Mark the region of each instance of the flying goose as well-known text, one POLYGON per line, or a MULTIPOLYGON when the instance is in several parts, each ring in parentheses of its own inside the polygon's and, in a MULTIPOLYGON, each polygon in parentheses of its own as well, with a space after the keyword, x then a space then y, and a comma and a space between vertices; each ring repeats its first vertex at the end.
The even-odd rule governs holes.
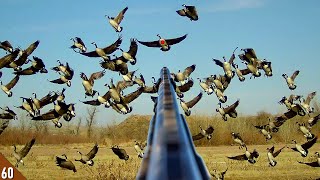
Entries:
POLYGON ((10 42, 6 40, 6 41, 1 42, 0 40, 0 49, 2 49, 10 53, 14 52, 13 51, 13 48, 10 42))
POLYGON ((182 98, 185 96, 182 94, 190 90, 194 83, 193 79, 191 78, 183 85, 177 86, 175 87, 175 91, 178 96, 178 97, 182 98))
POLYGON ((316 157, 317 157, 316 161, 310 162, 302 162, 298 161, 299 163, 307 165, 313 167, 320 167, 320 156, 319 152, 315 152, 316 157))
POLYGON ((213 93, 213 89, 211 85, 208 81, 202 81, 201 78, 196 78, 199 80, 199 84, 202 89, 209 95, 211 95, 213 93))
POLYGON ((295 145, 295 147, 291 148, 291 149, 300 153, 302 157, 307 157, 308 153, 308 149, 310 149, 317 141, 318 136, 317 138, 317 136, 312 139, 313 140, 308 141, 305 143, 301 145, 299 144, 297 144, 296 140, 292 140, 292 141, 295 145))
POLYGON ((267 148, 267 156, 269 163, 270 166, 272 167, 276 166, 277 162, 275 159, 281 152, 286 146, 284 146, 275 152, 273 151, 275 151, 275 147, 273 145, 271 148, 267 148))
POLYGON ((233 139, 234 142, 240 145, 239 148, 240 149, 244 148, 245 146, 246 148, 246 145, 243 140, 239 133, 233 132, 232 131, 231 135, 233 139))
POLYGON ((74 73, 74 70, 69 66, 68 61, 64 66, 58 59, 59 66, 54 67, 51 69, 57 72, 61 75, 60 78, 50 81, 50 82, 58 84, 67 84, 68 87, 72 86, 71 85, 71 81, 73 77, 74 73))
POLYGON ((227 119, 226 115, 229 115, 230 118, 235 118, 237 117, 237 113, 236 109, 240 102, 239 98, 238 100, 231 105, 224 108, 221 105, 221 101, 219 104, 219 108, 216 109, 216 112, 219 112, 221 115, 224 121, 227 121, 227 119))
POLYGON ((253 151, 254 152, 249 152, 247 148, 248 147, 245 147, 246 149, 245 153, 241 155, 230 157, 226 157, 233 160, 237 160, 242 161, 246 160, 250 163, 252 164, 256 163, 256 159, 259 157, 259 153, 258 153, 255 148, 253 151))
POLYGON ((134 75, 134 80, 133 80, 135 84, 137 84, 141 87, 145 87, 145 80, 142 74, 140 73, 139 77, 135 76, 134 75))
POLYGON ((90 52, 82 52, 79 54, 81 54, 88 57, 100 57, 104 59, 104 61, 106 61, 110 60, 109 54, 111 54, 116 51, 122 42, 122 38, 120 35, 117 40, 112 44, 106 47, 102 48, 98 48, 97 44, 94 42, 90 43, 93 44, 95 46, 95 50, 90 52))
POLYGON ((275 133, 279 131, 279 128, 282 124, 283 126, 284 121, 277 121, 272 118, 273 119, 269 118, 268 119, 268 123, 263 125, 261 126, 263 126, 268 129, 269 129, 270 133, 273 132, 275 133))
POLYGON ((114 103, 111 104, 111 107, 119 113, 122 114, 126 114, 130 113, 133 109, 131 105, 130 107, 129 104, 141 95, 143 91, 143 87, 139 87, 137 90, 131 93, 126 95, 121 98, 121 102, 119 103, 114 102, 114 103))
POLYGON ((187 17, 192 21, 197 21, 198 19, 198 14, 195 6, 188 6, 184 4, 182 6, 185 8, 183 9, 175 11, 181 16, 185 16, 187 17))
POLYGON ((75 161, 79 161, 84 164, 88 164, 89 166, 93 166, 94 164, 93 158, 95 157, 97 153, 99 148, 97 143, 96 143, 89 153, 85 155, 83 155, 80 151, 76 151, 81 155, 81 158, 77 160, 76 158, 75 161))
POLYGON ((200 131, 201 132, 196 135, 192 136, 193 141, 199 140, 205 137, 208 139, 206 140, 210 140, 212 137, 213 131, 214 133, 214 129, 211 125, 205 130, 206 129, 202 129, 202 128, 199 124, 200 131))
POLYGON ((253 125, 255 128, 259 129, 259 132, 263 135, 265 136, 266 140, 267 141, 272 139, 272 134, 271 136, 270 128, 268 126, 262 125, 263 126, 255 125, 257 126, 253 125))
POLYGON ((311 118, 307 120, 308 124, 310 128, 316 124, 319 120, 320 118, 320 114, 318 114, 318 115, 311 118))
POLYGON ((159 38, 159 40, 147 42, 139 41, 138 42, 148 47, 160 47, 160 50, 165 51, 169 51, 171 49, 171 45, 173 45, 179 43, 184 40, 187 36, 187 34, 186 34, 183 36, 177 38, 169 39, 165 39, 161 38, 161 37, 158 33, 157 35, 159 38))
POLYGON ((131 71, 124 75, 122 75, 123 80, 128 82, 133 81, 134 76, 137 70, 133 70, 135 71, 131 71))
POLYGON ((223 68, 224 71, 227 77, 231 79, 232 78, 233 78, 235 73, 233 72, 231 64, 232 66, 234 59, 235 61, 235 55, 234 53, 238 47, 237 46, 233 52, 232 56, 230 57, 229 61, 226 61, 225 57, 223 57, 224 61, 223 63, 222 61, 217 59, 213 59, 213 60, 215 63, 217 65, 223 68))
POLYGON ((21 70, 21 66, 27 63, 28 61, 27 62, 29 55, 31 55, 38 46, 40 42, 41 41, 35 41, 34 43, 30 44, 28 48, 25 50, 21 51, 22 53, 18 59, 14 61, 13 61, 9 64, 6 66, 9 68, 14 68, 16 70, 21 70))
POLYGON ((183 85, 187 82, 184 81, 187 80, 193 71, 195 70, 196 66, 195 64, 194 64, 186 68, 185 69, 182 73, 179 69, 178 73, 174 74, 176 73, 171 73, 171 75, 175 82, 180 82, 182 86, 183 85))
POLYGON ((187 102, 186 102, 181 98, 177 98, 180 99, 180 104, 185 113, 186 116, 190 116, 191 114, 191 110, 190 110, 193 106, 199 102, 202 97, 203 93, 201 91, 198 95, 191 100, 187 102))
MULTIPOLYGON (((10 120, 8 119, 4 119, 6 120, 2 120, 0 124, 0 136, 2 134, 4 130, 8 127, 9 123, 10 120)), ((2 119, 1 116, 0 118, 2 119)))
POLYGON ((36 93, 31 93, 35 96, 34 97, 32 100, 33 106, 35 110, 36 110, 38 115, 40 114, 40 109, 41 109, 45 106, 49 104, 54 102, 56 100, 57 96, 57 94, 52 94, 54 93, 50 92, 45 96, 40 99, 41 100, 37 99, 37 97, 36 93))
POLYGON ((275 117, 275 120, 278 122, 285 122, 285 121, 290 119, 296 116, 297 114, 298 113, 292 110, 290 110, 286 112, 282 115, 275 117))
POLYGON ((244 51, 244 54, 241 54, 237 56, 247 65, 247 69, 240 70, 241 72, 241 74, 246 75, 250 73, 255 77, 259 77, 261 76, 261 72, 260 74, 258 66, 259 65, 258 60, 256 56, 255 52, 252 48, 249 48, 245 49, 241 49, 241 51, 244 51))
POLYGON ((294 105, 294 101, 302 99, 301 98, 301 96, 292 94, 288 97, 290 98, 288 98, 284 96, 282 98, 278 103, 280 104, 284 104, 287 108, 289 110, 291 110, 294 105))
POLYGON ((130 38, 130 45, 129 50, 130 51, 126 52, 121 48, 117 48, 121 51, 122 51, 122 56, 119 58, 121 59, 125 62, 129 61, 132 64, 130 65, 135 65, 137 60, 136 61, 136 56, 138 48, 138 46, 136 40, 132 38, 131 40, 130 38))
POLYGON ((271 62, 265 60, 261 61, 258 65, 258 68, 262 69, 265 73, 265 76, 270 77, 273 75, 272 70, 271 62))
POLYGON ((105 84, 105 87, 106 85, 109 89, 109 92, 112 99, 114 101, 117 103, 121 103, 122 99, 121 92, 125 89, 132 86, 133 84, 133 82, 122 81, 118 81, 116 85, 114 85, 113 80, 111 77, 110 86, 109 84, 105 84))
POLYGON ((102 68, 107 69, 111 71, 120 72, 121 75, 127 75, 129 72, 127 63, 123 62, 120 58, 116 57, 117 58, 107 61, 100 61, 100 65, 102 68))
POLYGON ((55 93, 52 98, 52 99, 57 101, 58 102, 64 102, 65 96, 64 92, 65 92, 66 89, 64 87, 61 92, 53 92, 55 93))
POLYGON ((218 99, 220 103, 225 103, 227 100, 227 95, 226 97, 223 93, 223 91, 222 91, 214 85, 212 85, 213 89, 213 91, 218 99))
POLYGON ((135 141, 135 143, 134 148, 138 155, 138 158, 143 158, 144 154, 144 150, 142 149, 144 149, 138 141, 135 141))
POLYGON ((15 167, 18 167, 18 164, 21 163, 24 165, 23 158, 27 155, 34 144, 35 142, 35 138, 32 139, 32 140, 27 143, 26 144, 18 153, 15 145, 13 145, 14 149, 13 155, 15 158, 17 162, 16 161, 15 167))
POLYGON ((35 108, 33 102, 32 98, 19 97, 22 99, 22 105, 18 107, 15 108, 19 108, 28 112, 31 117, 34 117, 36 114, 36 110, 33 108, 35 108))
POLYGON ((284 77, 288 86, 290 90, 292 90, 296 89, 296 86, 294 82, 295 79, 298 75, 300 71, 298 70, 297 70, 292 74, 291 78, 290 76, 289 78, 287 74, 282 74, 282 77, 284 77))
POLYGON ((5 113, 0 114, 0 119, 4 119, 7 120, 8 118, 8 120, 12 119, 16 120, 17 118, 17 116, 15 112, 10 109, 9 109, 8 105, 7 107, 3 108, 0 107, 0 110, 1 108, 4 112, 5 110, 5 113))
POLYGON ((111 97, 110 94, 109 90, 107 93, 106 93, 102 96, 100 96, 99 92, 97 92, 98 96, 97 99, 86 101, 79 101, 85 104, 91 105, 94 106, 101 106, 99 105, 104 104, 106 108, 108 108, 112 105, 110 105, 110 101, 109 101, 111 97))
POLYGON ((215 169, 210 173, 212 177, 213 177, 217 180, 224 180, 224 177, 228 169, 228 167, 225 171, 219 172, 215 169))
POLYGON ((307 141, 313 140, 312 139, 316 136, 310 132, 311 129, 306 127, 305 124, 306 123, 301 123, 297 122, 295 123, 299 126, 298 130, 302 133, 303 133, 304 137, 308 138, 307 139, 307 141))
POLYGON ((71 162, 73 161, 68 160, 66 155, 65 154, 61 155, 65 157, 65 159, 60 157, 56 156, 56 165, 64 169, 72 170, 74 173, 77 172, 75 165, 71 162))
POLYGON ((310 105, 311 100, 316 96, 316 91, 309 93, 306 99, 303 99, 303 100, 300 105, 301 105, 303 109, 307 114, 312 113, 314 112, 314 108, 311 108, 310 105))
POLYGON ((19 75, 32 75, 38 73, 36 72, 44 73, 48 73, 47 69, 45 67, 45 63, 44 65, 43 60, 35 56, 33 56, 33 58, 32 65, 29 67, 25 69, 19 71, 15 71, 14 74, 19 75))
POLYGON ((3 84, 1 80, 0 79, 0 83, 2 91, 6 93, 8 97, 12 97, 13 94, 11 90, 17 83, 18 82, 20 77, 18 76, 20 75, 16 75, 8 84, 4 85, 3 84))
POLYGON ((76 53, 75 49, 79 49, 79 54, 80 52, 83 53, 87 51, 87 49, 84 43, 81 38, 77 37, 69 39, 73 41, 73 44, 70 48, 74 50, 76 53))
POLYGON ((118 147, 120 146, 116 145, 114 146, 111 147, 111 148, 114 154, 118 156, 120 160, 121 159, 127 161, 129 158, 129 156, 124 149, 118 147))
POLYGON ((237 75, 240 82, 243 82, 245 79, 244 75, 243 75, 241 70, 240 70, 238 65, 234 63, 232 63, 232 65, 235 69, 236 75, 237 75))
POLYGON ((82 80, 82 84, 85 90, 85 99, 88 95, 89 96, 93 97, 95 95, 96 91, 94 89, 93 91, 94 81, 99 79, 104 76, 105 72, 105 70, 97 72, 91 74, 90 78, 88 79, 86 75, 82 72, 80 73, 80 77, 81 77, 83 81, 82 80))
POLYGON ((104 16, 107 17, 109 20, 110 25, 114 28, 116 32, 121 32, 123 29, 124 28, 120 26, 120 24, 124 17, 125 12, 128 10, 128 7, 126 7, 121 11, 120 11, 118 15, 115 17, 110 17, 106 15, 104 16))
POLYGON ((5 56, 0 58, 0 69, 1 69, 8 66, 11 63, 17 58, 20 50, 19 49, 15 49, 13 52, 5 56))

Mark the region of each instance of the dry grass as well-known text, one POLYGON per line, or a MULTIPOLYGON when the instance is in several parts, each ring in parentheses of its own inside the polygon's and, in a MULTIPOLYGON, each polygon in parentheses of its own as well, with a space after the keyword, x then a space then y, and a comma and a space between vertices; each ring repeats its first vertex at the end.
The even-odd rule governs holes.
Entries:
MULTIPOLYGON (((65 154, 72 160, 80 158, 76 151, 88 152, 92 148, 93 144, 80 144, 58 145, 35 145, 25 159, 25 166, 20 165, 19 170, 25 175, 27 179, 117 179, 121 180, 128 179, 134 179, 141 163, 141 159, 138 159, 134 150, 132 142, 131 147, 124 147, 131 158, 126 162, 117 158, 109 148, 101 145, 97 155, 94 160, 96 164, 92 167, 87 166, 75 161, 77 170, 76 174, 68 170, 63 170, 56 166, 54 160, 56 155, 65 154)), ((312 161, 310 157, 315 151, 320 149, 320 144, 317 144, 311 148, 309 157, 303 158, 295 152, 285 148, 282 153, 277 158, 278 163, 276 167, 269 167, 266 155, 266 148, 271 145, 259 145, 249 146, 250 151, 254 148, 258 150, 260 156, 257 163, 252 165, 245 161, 233 161, 226 158, 226 156, 230 156, 239 155, 245 151, 239 150, 238 147, 232 146, 200 147, 197 148, 198 153, 202 156, 207 166, 208 170, 217 169, 223 171, 228 165, 228 171, 225 178, 228 179, 313 179, 320 177, 319 168, 313 168, 297 163, 297 161, 312 161)), ((11 154, 12 152, 12 147, 5 146, 1 146, 0 151, 9 161, 13 163, 14 159, 11 154)), ((283 145, 276 145, 276 149, 282 146, 283 145)))

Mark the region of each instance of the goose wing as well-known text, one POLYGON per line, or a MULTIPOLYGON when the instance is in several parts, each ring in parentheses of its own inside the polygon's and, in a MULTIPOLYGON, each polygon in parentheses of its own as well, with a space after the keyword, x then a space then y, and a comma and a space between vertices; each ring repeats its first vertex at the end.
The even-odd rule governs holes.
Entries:
POLYGON ((16 65, 21 66, 24 64, 25 64, 26 61, 28 56, 31 55, 38 46, 40 42, 39 40, 29 45, 29 47, 25 50, 24 50, 22 54, 15 62, 16 65))
POLYGON ((223 67, 223 62, 222 61, 217 59, 213 59, 213 60, 215 63, 217 65, 221 67, 223 67))
POLYGON ((196 15, 197 13, 196 7, 194 6, 186 6, 186 8, 190 13, 191 14, 196 15))
POLYGON ((184 9, 181 9, 176 11, 180 16, 186 16, 185 10, 184 9))
POLYGON ((237 101, 230 106, 225 108, 224 109, 225 112, 232 112, 236 110, 234 109, 236 109, 240 102, 239 98, 237 101))
POLYGON ((19 75, 16 75, 6 86, 6 88, 10 90, 11 89, 16 85, 19 80, 19 75))
POLYGON ((300 146, 302 147, 302 148, 306 150, 312 147, 317 141, 318 136, 317 138, 317 136, 315 137, 310 141, 308 141, 300 146))
MULTIPOLYGON (((116 51, 121 44, 122 42, 122 38, 120 35, 119 38, 112 44, 104 48, 100 48, 106 53, 104 54, 111 54, 116 51)), ((100 57, 97 53, 95 49, 94 51, 88 52, 83 52, 82 54, 82 52, 79 54, 85 55, 83 56, 94 57, 100 57)))
POLYGON ((143 87, 143 93, 157 93, 157 88, 154 86, 147 86, 143 87))
POLYGON ((89 81, 93 86, 94 84, 94 80, 98 80, 99 79, 105 75, 105 71, 98 71, 100 72, 96 72, 92 74, 91 75, 89 79, 89 81))
POLYGON ((128 72, 128 67, 127 63, 122 63, 117 65, 116 66, 116 70, 120 72, 122 75, 126 75, 128 72))
POLYGON ((243 141, 239 133, 233 133, 233 135, 234 139, 238 139, 242 141, 243 141))
POLYGON ((310 104, 311 100, 316 96, 316 91, 313 92, 309 94, 308 95, 305 101, 303 102, 306 104, 310 104))
POLYGON ((130 47, 128 53, 133 57, 135 57, 137 53, 138 47, 136 40, 132 38, 131 40, 130 38, 130 47))
POLYGON ((122 81, 118 81, 116 85, 116 88, 118 92, 120 92, 129 87, 133 86, 133 83, 132 82, 122 81))
POLYGON ((177 87, 179 91, 183 93, 184 92, 185 92, 189 91, 192 86, 193 86, 194 82, 191 78, 188 82, 183 85, 180 86, 176 86, 176 89, 177 87))
POLYGON ((193 65, 192 65, 188 67, 184 70, 183 74, 185 77, 189 77, 191 73, 195 70, 196 66, 194 63, 193 65))
POLYGON ((184 34, 186 35, 176 38, 170 39, 166 39, 167 44, 169 45, 173 45, 179 43, 184 40, 187 36, 187 34, 184 34))
POLYGON ((278 150, 279 151, 274 152, 272 151, 274 157, 277 157, 280 153, 286 146, 283 146, 283 147, 278 150))
POLYGON ((187 107, 191 108, 196 104, 199 102, 202 97, 203 93, 201 91, 197 96, 190 101, 188 102, 186 102, 187 107))
POLYGON ((245 69, 240 70, 240 71, 243 76, 251 73, 251 71, 247 68, 245 69))
POLYGON ((130 103, 140 96, 143 91, 143 89, 141 86, 140 88, 133 92, 123 97, 123 101, 128 104, 130 103))
POLYGON ((148 47, 160 47, 159 41, 158 40, 154 41, 147 42, 143 41, 140 41, 138 40, 139 43, 148 47))
POLYGON ((34 138, 26 144, 23 149, 20 150, 19 154, 23 157, 25 157, 28 153, 34 144, 35 142, 35 138, 34 138))
POLYGON ((13 48, 10 42, 6 40, 7 41, 0 42, 0 48, 4 49, 5 50, 9 49, 9 48, 13 49, 13 48))
POLYGON ((258 158, 259 156, 259 154, 257 150, 254 150, 251 154, 252 157, 254 158, 258 158))
POLYGON ((208 134, 212 134, 214 132, 214 128, 210 125, 206 130, 207 135, 208 134))
POLYGON ((240 155, 231 157, 227 157, 227 158, 235 160, 239 160, 244 161, 242 160, 247 160, 247 158, 245 154, 240 155))
POLYGON ((32 75, 36 73, 36 70, 32 67, 34 66, 31 66, 27 68, 20 71, 15 71, 14 74, 19 75, 32 75))
POLYGON ((12 53, 5 56, 1 58, 0 59, 0 69, 8 65, 12 62, 13 62, 16 57, 18 56, 19 52, 19 51, 17 48, 16 50, 12 52, 12 53))
POLYGON ((276 121, 281 122, 285 121, 294 117, 298 114, 292 110, 291 110, 287 112, 286 112, 282 115, 281 116, 277 116, 275 119, 276 121))
POLYGON ((245 51, 245 55, 248 59, 252 58, 257 59, 256 53, 255 53, 254 49, 250 48, 243 49, 244 53, 245 51))
POLYGON ((32 120, 50 120, 55 119, 61 117, 53 108, 52 110, 51 110, 48 112, 44 114, 43 114, 40 116, 33 117, 32 120))
POLYGON ((54 80, 49 81, 49 82, 57 84, 64 84, 65 82, 61 80, 63 79, 59 78, 54 80))
POLYGON ((53 96, 51 92, 48 93, 48 94, 39 100, 40 102, 40 106, 43 107, 51 103, 55 100, 54 95, 53 96))
POLYGON ((294 80, 298 75, 300 71, 298 70, 297 70, 292 74, 291 78, 294 82, 294 80))
POLYGON ((235 52, 238 47, 236 47, 233 52, 233 53, 230 58, 228 62, 230 62, 228 63, 233 65, 235 63, 233 63, 236 57, 235 56, 235 52))
POLYGON ((76 172, 76 170, 75 166, 71 161, 61 158, 57 156, 56 157, 56 162, 57 166, 67 169, 72 170, 75 172, 76 172))
POLYGON ((121 11, 119 13, 114 19, 118 24, 120 24, 124 17, 125 12, 128 10, 128 7, 126 7, 121 11))
POLYGON ((101 63, 100 61, 100 66, 105 69, 108 69, 112 71, 116 71, 116 63, 113 61, 102 61, 101 63))
POLYGON ((199 133, 196 135, 192 136, 192 140, 194 141, 199 140, 205 137, 205 136, 200 133, 199 133))
MULTIPOLYGON (((0 136, 2 134, 4 130, 8 127, 9 123, 9 120, 7 119, 3 121, 2 122, 0 125, 0 136)), ((0 114, 0 118, 2 119, 1 115, 3 114, 0 114)))
POLYGON ((79 101, 85 104, 91 105, 94 106, 98 106, 102 104, 97 100, 99 99, 94 99, 96 100, 83 101, 79 101))
POLYGON ((0 119, 13 119, 14 117, 9 113, 4 113, 0 114, 0 119))
POLYGON ((99 144, 95 144, 95 145, 92 149, 87 155, 87 156, 90 160, 94 158, 95 157, 97 153, 99 148, 98 145, 99 144))
POLYGON ((81 38, 77 37, 75 37, 76 42, 80 44, 85 47, 85 45, 81 38))
POLYGON ((298 161, 298 163, 307 165, 313 167, 319 167, 319 163, 317 161, 311 162, 302 162, 298 161))
POLYGON ((66 64, 66 70, 65 77, 69 80, 71 80, 72 79, 74 74, 74 70, 69 66, 68 61, 66 64))
POLYGON ((274 153, 274 148, 275 150, 274 144, 270 149, 269 151, 272 153, 274 153))

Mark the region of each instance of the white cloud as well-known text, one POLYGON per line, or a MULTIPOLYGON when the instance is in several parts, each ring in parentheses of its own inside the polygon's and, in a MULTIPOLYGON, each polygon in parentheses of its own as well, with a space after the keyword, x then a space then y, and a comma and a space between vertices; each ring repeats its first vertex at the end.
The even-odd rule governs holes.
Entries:
POLYGON ((203 9, 204 12, 213 12, 230 11, 234 11, 243 9, 258 8, 259 8, 265 5, 266 4, 266 0, 222 0, 222 1, 210 5, 204 8, 203 9))

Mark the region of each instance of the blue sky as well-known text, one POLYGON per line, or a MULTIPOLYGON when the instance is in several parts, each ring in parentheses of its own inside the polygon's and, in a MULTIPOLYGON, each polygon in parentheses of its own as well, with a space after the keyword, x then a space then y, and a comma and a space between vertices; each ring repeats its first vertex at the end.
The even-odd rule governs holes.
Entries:
MULTIPOLYGON (((129 47, 130 38, 136 38, 143 41, 156 40, 158 32, 164 38, 171 38, 188 34, 187 38, 181 43, 172 47, 169 52, 163 52, 155 48, 150 48, 140 45, 137 56, 137 65, 129 66, 130 70, 138 69, 145 77, 147 84, 151 84, 151 76, 158 77, 161 67, 168 66, 172 73, 196 63, 196 69, 192 76, 195 81, 197 77, 206 77, 212 74, 223 74, 222 69, 214 64, 211 59, 216 58, 221 59, 223 55, 229 58, 235 47, 244 48, 254 48, 258 57, 269 59, 272 63, 274 76, 269 78, 263 77, 252 79, 247 78, 245 82, 241 82, 236 78, 232 80, 231 84, 225 93, 228 97, 228 105, 240 98, 239 114, 254 114, 259 111, 263 110, 273 113, 285 112, 285 108, 277 104, 282 96, 287 96, 292 93, 306 95, 312 91, 318 91, 320 86, 317 80, 320 76, 318 54, 320 50, 320 25, 317 17, 320 17, 320 2, 315 0, 304 1, 274 0, 227 0, 205 1, 177 1, 167 0, 150 2, 146 0, 136 1, 82 1, 4 0, 1 2, 2 12, 5 16, 0 16, 1 26, 0 41, 9 40, 13 46, 20 46, 24 48, 36 40, 40 40, 40 45, 33 55, 42 58, 48 68, 55 66, 57 58, 63 62, 68 61, 75 71, 75 76, 72 82, 72 87, 67 89, 67 102, 77 102, 76 110, 78 115, 82 115, 86 107, 78 101, 84 99, 84 92, 79 75, 81 71, 88 75, 101 69, 99 65, 100 58, 88 58, 75 53, 69 47, 72 43, 69 39, 76 36, 81 37, 91 52, 95 48, 90 43, 94 41, 100 46, 109 45, 117 39, 118 35, 110 26, 104 15, 115 16, 125 7, 129 8, 121 25, 125 28, 121 33, 123 40, 121 47, 126 51, 129 47), (176 10, 180 9, 183 3, 196 6, 199 14, 199 21, 193 22, 176 14, 176 10), (292 74, 296 69, 301 71, 296 81, 298 87, 294 92, 290 91, 282 77, 282 73, 292 74)), ((59 76, 49 69, 49 74, 38 74, 30 76, 21 77, 20 82, 13 90, 14 96, 9 99, 4 93, 0 94, 1 106, 10 105, 19 105, 21 101, 20 96, 28 97, 33 92, 37 92, 39 96, 44 96, 49 90, 61 90, 64 86, 48 83, 47 79, 55 79, 59 76)), ((192 109, 193 113, 210 114, 216 114, 217 99, 214 94, 210 96, 205 95, 203 99, 192 109)), ((136 101, 132 103, 134 109, 132 114, 152 114, 152 103, 148 94, 144 94, 136 101)), ((128 116, 119 115, 112 110, 100 107, 99 123, 106 123, 116 120, 123 119, 128 116)), ((103 94, 106 90, 103 85, 113 77, 116 81, 121 79, 117 73, 107 71, 106 75, 95 83, 95 89, 103 94)), ((197 81, 191 91, 185 94, 185 100, 189 100, 199 93, 200 87, 197 81)), ((2 81, 6 83, 13 77, 11 69, 2 69, 3 73, 2 81)), ((242 68, 244 66, 237 57, 236 61, 242 68)), ((125 90, 129 93, 137 87, 125 90)), ((4 57, 5 53, 1 50, 0 55, 4 57)), ((43 112, 52 107, 46 107, 43 112)), ((115 54, 120 55, 120 51, 115 54)))

